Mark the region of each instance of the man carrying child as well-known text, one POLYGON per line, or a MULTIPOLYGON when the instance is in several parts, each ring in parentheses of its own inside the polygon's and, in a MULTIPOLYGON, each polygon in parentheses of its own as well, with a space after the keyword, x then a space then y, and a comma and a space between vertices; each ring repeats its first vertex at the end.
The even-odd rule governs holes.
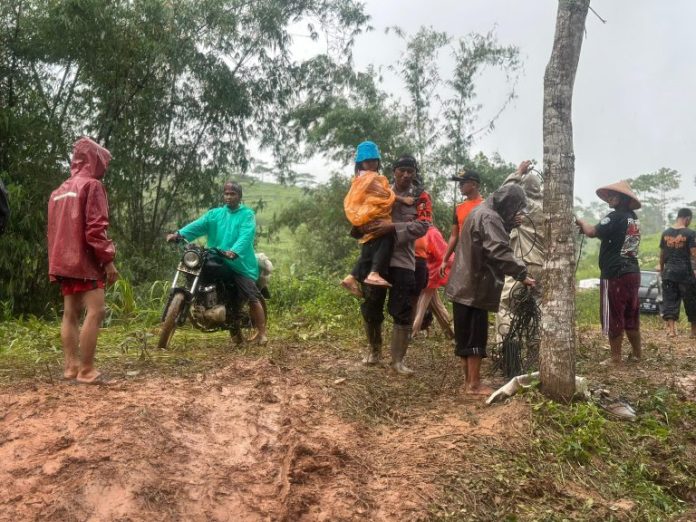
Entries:
MULTIPOLYGON (((426 221, 417 221, 417 208, 413 203, 417 200, 421 189, 414 183, 418 169, 417 161, 411 156, 402 156, 393 164, 394 182, 391 188, 395 195, 395 200, 391 208, 390 219, 371 221, 359 228, 361 232, 375 238, 392 236, 393 246, 388 261, 388 270, 379 274, 389 282, 390 287, 372 284, 363 284, 362 289, 364 300, 360 306, 369 345, 369 352, 363 360, 364 364, 376 364, 380 361, 382 340, 381 328, 384 318, 383 307, 389 293, 387 306, 394 323, 390 349, 391 353, 391 368, 396 372, 403 375, 409 375, 414 372, 403 363, 410 339, 413 307, 413 298, 416 294, 414 241, 425 234, 429 225, 426 221)), ((357 279, 365 279, 373 268, 372 260, 361 258, 354 270, 357 279)))
MULTIPOLYGON (((379 173, 381 165, 381 155, 376 143, 369 141, 364 141, 357 146, 355 161, 355 176, 352 181, 351 188, 344 201, 344 210, 348 219, 354 227, 361 227, 371 222, 390 221, 392 208, 395 201, 408 205, 414 205, 414 197, 402 197, 395 194, 390 188, 388 179, 379 173)), ((386 274, 393 246, 393 238, 391 234, 377 236, 371 233, 363 233, 359 239, 361 246, 361 254, 352 271, 340 284, 355 297, 362 297, 362 292, 358 285, 359 280, 362 284, 388 287, 392 285, 379 274, 386 274), (360 277, 358 272, 361 265, 366 265, 369 269, 366 276, 360 277)))

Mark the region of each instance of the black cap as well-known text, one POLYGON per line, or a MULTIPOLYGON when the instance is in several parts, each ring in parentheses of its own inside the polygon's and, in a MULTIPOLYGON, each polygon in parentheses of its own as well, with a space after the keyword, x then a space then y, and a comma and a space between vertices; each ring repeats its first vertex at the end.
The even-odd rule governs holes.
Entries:
POLYGON ((418 172, 418 165, 417 161, 413 156, 407 155, 402 155, 395 161, 392 167, 394 170, 398 168, 411 168, 418 172))
POLYGON ((480 175, 476 171, 467 169, 459 172, 459 175, 450 177, 450 179, 457 182, 474 181, 480 184, 481 180, 480 175))

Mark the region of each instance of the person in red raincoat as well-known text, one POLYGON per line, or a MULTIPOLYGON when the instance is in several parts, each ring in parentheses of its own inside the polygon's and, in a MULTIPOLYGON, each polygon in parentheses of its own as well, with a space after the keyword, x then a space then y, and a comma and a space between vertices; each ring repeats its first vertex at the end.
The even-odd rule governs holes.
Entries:
POLYGON ((104 383, 103 375, 94 367, 94 358, 99 330, 104 317, 104 289, 106 283, 113 284, 118 278, 118 272, 114 266, 115 246, 106 233, 109 224, 107 194, 101 181, 112 157, 109 151, 88 138, 82 137, 74 145, 69 178, 51 194, 48 205, 48 248, 50 281, 60 284, 64 302, 64 310, 61 328, 61 337, 64 353, 64 378, 88 384, 104 383), (80 315, 86 308, 86 314, 81 331, 79 325, 80 315))

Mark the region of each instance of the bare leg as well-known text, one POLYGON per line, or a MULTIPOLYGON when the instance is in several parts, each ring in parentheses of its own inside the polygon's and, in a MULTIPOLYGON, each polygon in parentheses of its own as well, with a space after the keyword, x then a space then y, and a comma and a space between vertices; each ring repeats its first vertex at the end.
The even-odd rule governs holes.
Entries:
POLYGON ((626 330, 626 335, 631 345, 632 349, 632 358, 635 360, 640 360, 642 355, 641 342, 641 337, 640 330, 626 330))
POLYGON ((667 332, 668 336, 672 337, 676 336, 675 322, 676 321, 672 319, 668 319, 666 320, 667 332))
POLYGON ((412 331, 414 336, 420 331, 423 319, 433 296, 434 289, 429 289, 425 288, 420 294, 415 308, 416 312, 415 317, 413 323, 412 331))
POLYGON ((452 328, 450 316, 446 308, 440 299, 437 289, 433 295, 431 302, 431 306, 435 317, 443 330, 447 338, 452 339, 454 338, 454 332, 452 328))
POLYGON ((696 338, 696 323, 691 323, 691 333, 690 337, 692 338, 696 338))
POLYGON ((80 332, 80 368, 77 377, 77 381, 85 383, 92 383, 102 375, 94 368, 94 359, 99 331, 105 315, 104 302, 104 289, 95 289, 82 294, 82 300, 86 309, 86 316, 80 332))
POLYGON ((266 323, 264 310, 260 302, 256 301, 257 302, 250 302, 249 307, 252 323, 257 330, 257 334, 255 337, 255 341, 259 344, 266 344, 268 341, 266 333, 266 323))
POLYGON ((75 294, 73 295, 64 296, 64 311, 61 326, 61 338, 64 354, 64 373, 63 375, 65 379, 73 379, 77 377, 79 369, 79 357, 78 353, 79 333, 79 325, 80 315, 83 309, 82 294, 75 294))
POLYGON ((460 358, 464 382, 462 388, 462 393, 467 393, 468 380, 467 371, 467 359, 466 357, 462 357, 460 358))
POLYGON ((482 358, 481 356, 471 355, 466 357, 467 369, 467 375, 468 393, 479 395, 490 395, 494 390, 488 386, 484 385, 480 382, 480 369, 482 358))
POLYGON ((621 357, 623 337, 623 333, 614 337, 610 337, 609 341, 611 353, 611 362, 614 364, 621 364, 621 357))

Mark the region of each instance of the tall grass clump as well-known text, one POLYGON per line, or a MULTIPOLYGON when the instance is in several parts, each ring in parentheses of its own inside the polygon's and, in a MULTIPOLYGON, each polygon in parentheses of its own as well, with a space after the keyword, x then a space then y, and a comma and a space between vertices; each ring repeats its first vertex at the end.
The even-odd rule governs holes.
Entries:
POLYGON ((281 321, 289 327, 310 326, 323 330, 352 328, 360 325, 359 302, 340 287, 338 278, 322 274, 295 276, 288 273, 272 277, 270 286, 271 298, 268 303, 272 322, 281 321))
POLYGON ((122 323, 138 323, 144 326, 152 326, 158 324, 170 290, 170 281, 161 281, 135 286, 127 279, 119 279, 115 284, 107 289, 106 297, 107 315, 105 322, 106 326, 122 323))

